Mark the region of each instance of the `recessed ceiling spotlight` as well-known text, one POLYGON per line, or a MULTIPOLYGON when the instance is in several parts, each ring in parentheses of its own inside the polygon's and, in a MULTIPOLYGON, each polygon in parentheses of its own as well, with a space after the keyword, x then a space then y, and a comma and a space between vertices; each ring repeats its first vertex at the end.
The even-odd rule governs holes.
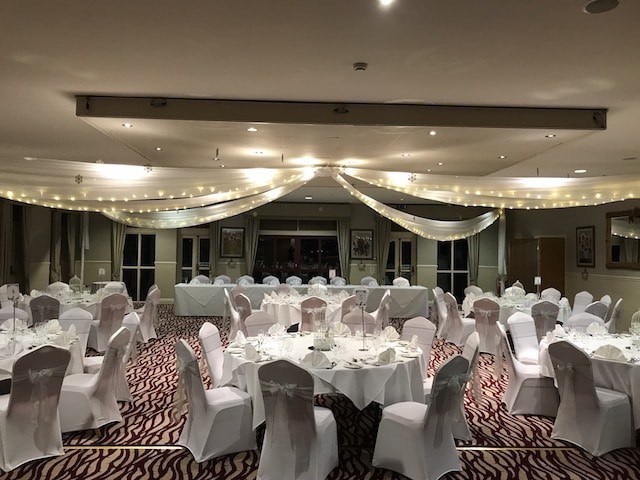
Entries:
POLYGON ((257 155, 262 155, 265 153, 262 151, 254 151, 254 154, 257 155))
POLYGON ((438 162, 439 167, 440 166, 444 165, 444 163, 442 162, 438 162))
POLYGON ((555 138, 556 136, 556 134, 548 134, 544 136, 547 138, 555 138))
POLYGON ((385 7, 389 6, 395 1, 393 0, 379 0, 380 5, 381 5, 385 7))
POLYGON ((499 155, 498 158, 501 159, 505 159, 508 157, 505 155, 499 155))
POLYGON ((122 123, 122 127, 127 128, 133 128, 133 124, 129 123, 122 123))
POLYGON ((401 156, 404 157, 410 157, 410 154, 408 153, 402 153, 401 156))
POLYGON ((616 8, 619 4, 619 0, 590 0, 583 8, 583 12, 589 14, 598 14, 607 12, 616 8))
POLYGON ((305 196, 305 198, 304 196, 305 200, 311 200, 314 198, 311 196, 305 196))
POLYGON ((220 167, 221 168, 225 168, 225 165, 224 164, 220 164, 219 168, 220 167))
POLYGON ((574 170, 574 173, 577 174, 583 174, 587 172, 587 170, 585 169, 578 169, 574 170))
POLYGON ((258 129, 254 127, 250 127, 246 129, 249 132, 257 132, 258 130, 258 129))
POLYGON ((158 151, 162 151, 163 149, 163 147, 158 146, 154 148, 156 149, 154 150, 158 151))
POLYGON ((22 158, 24 158, 24 160, 28 161, 32 161, 36 159, 35 157, 31 157, 27 156, 22 158))
POLYGON ((430 136, 435 136, 437 132, 435 130, 431 130, 429 133, 430 136))
POLYGON ((427 172, 431 172, 431 169, 427 169, 427 172))

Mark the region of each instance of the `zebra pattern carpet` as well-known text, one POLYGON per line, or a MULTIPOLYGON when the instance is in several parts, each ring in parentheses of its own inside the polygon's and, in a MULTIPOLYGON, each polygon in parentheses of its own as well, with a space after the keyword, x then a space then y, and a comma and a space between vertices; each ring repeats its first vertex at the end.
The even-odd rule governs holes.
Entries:
MULTIPOLYGON (((110 479, 255 479, 260 452, 252 451, 226 456, 198 464, 186 449, 176 446, 184 420, 177 422, 170 417, 176 378, 174 346, 177 339, 185 338, 199 355, 198 331, 203 322, 210 321, 220 328, 225 344, 228 328, 220 317, 174 317, 171 305, 162 305, 159 310, 158 339, 140 347, 136 362, 128 365, 128 377, 134 402, 121 404, 124 424, 104 427, 98 431, 74 432, 63 436, 65 455, 31 462, 5 474, 0 474, 0 479, 105 480, 110 479)), ((533 416, 513 416, 508 414, 500 401, 506 385, 506 373, 497 381, 493 372, 493 356, 481 353, 479 364, 484 395, 479 406, 469 397, 465 399, 467 414, 474 441, 457 442, 463 470, 441 477, 450 480, 477 479, 576 479, 591 480, 640 479, 640 449, 619 450, 597 458, 572 445, 550 439, 553 419, 533 416)), ((402 479, 403 475, 372 467, 371 461, 380 413, 379 406, 371 405, 362 411, 357 410, 350 401, 335 395, 318 395, 315 403, 333 410, 338 426, 340 463, 328 479, 402 479)), ((431 355, 431 370, 451 355, 460 352, 457 347, 436 340, 431 355)), ((203 367, 203 375, 208 383, 207 373, 203 367)), ((263 432, 258 430, 259 444, 263 432)))

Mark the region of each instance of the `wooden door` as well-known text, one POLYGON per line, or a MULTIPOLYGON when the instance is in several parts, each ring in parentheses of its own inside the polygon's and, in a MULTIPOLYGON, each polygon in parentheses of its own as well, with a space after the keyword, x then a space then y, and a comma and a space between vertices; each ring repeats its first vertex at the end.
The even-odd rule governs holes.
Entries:
POLYGON ((542 237, 538 239, 539 253, 538 275, 541 276, 542 281, 540 291, 550 287, 557 288, 564 296, 565 292, 565 239, 553 237, 542 237))
POLYGON ((518 279, 523 285, 526 292, 535 292, 534 279, 538 271, 538 239, 528 238, 530 239, 510 239, 509 245, 508 264, 508 274, 507 287, 512 285, 518 279))

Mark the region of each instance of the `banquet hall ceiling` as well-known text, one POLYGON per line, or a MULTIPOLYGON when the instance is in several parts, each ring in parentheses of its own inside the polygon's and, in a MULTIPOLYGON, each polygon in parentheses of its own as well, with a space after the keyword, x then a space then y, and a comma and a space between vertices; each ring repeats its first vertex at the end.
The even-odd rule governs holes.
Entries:
MULTIPOLYGON (((636 51, 640 41, 640 2, 624 1, 613 11, 597 15, 583 13, 584 0, 514 2, 502 0, 469 1, 397 0, 385 8, 374 0, 330 0, 303 2, 290 0, 214 2, 84 2, 35 0, 0 3, 0 60, 0 167, 32 158, 189 168, 298 167, 308 165, 327 165, 450 175, 566 177, 640 175, 640 66, 636 51), (595 108, 608 109, 606 130, 343 125, 77 117, 76 96, 103 96, 353 103, 595 108), (367 71, 354 71, 354 62, 368 62, 367 71)), ((325 176, 279 199, 287 201, 350 202, 356 201, 325 176)), ((426 201, 356 182, 362 191, 386 203, 421 203, 426 201)))

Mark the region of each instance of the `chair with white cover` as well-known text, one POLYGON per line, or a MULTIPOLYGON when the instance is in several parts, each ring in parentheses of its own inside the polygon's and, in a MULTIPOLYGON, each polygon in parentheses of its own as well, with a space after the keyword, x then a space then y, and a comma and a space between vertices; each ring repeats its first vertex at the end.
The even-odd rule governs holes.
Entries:
POLYGON ((495 354, 499 351, 500 335, 495 324, 499 323, 500 307, 497 302, 489 298, 480 298, 474 302, 473 307, 475 322, 475 328, 478 332, 480 336, 480 352, 495 354))
POLYGON ((11 305, 12 306, 5 306, 0 309, 0 322, 10 319, 14 319, 14 312, 15 314, 15 318, 21 320, 27 324, 29 320, 29 316, 28 312, 19 308, 15 308, 11 305))
POLYGON ((229 319, 229 341, 234 341, 238 331, 242 331, 246 337, 246 331, 242 317, 237 308, 235 301, 229 292, 229 290, 225 288, 224 293, 225 317, 229 319))
POLYGON ((483 290, 479 287, 475 285, 468 285, 464 290, 464 294, 467 295, 472 294, 478 296, 484 295, 483 294, 483 290))
POLYGON ((236 308, 240 314, 241 322, 244 323, 247 317, 259 310, 254 310, 251 305, 251 301, 247 295, 243 293, 234 293, 233 296, 235 303, 236 308))
POLYGON ((382 297, 379 304, 377 309, 370 314, 375 318, 376 325, 375 330, 380 331, 382 330, 389 325, 389 314, 391 299, 391 293, 389 289, 386 289, 382 297))
POLYGON ((347 283, 345 278, 344 278, 340 276, 336 276, 330 279, 330 285, 339 287, 346 286, 347 283))
POLYGON ((324 318, 327 304, 326 301, 318 297, 312 296, 305 299, 300 303, 301 315, 301 320, 300 331, 314 331, 314 320, 317 319, 324 318))
POLYGON ((231 278, 227 275, 222 274, 215 277, 213 282, 215 285, 226 284, 230 284, 231 282, 231 278))
POLYGON ((68 285, 73 292, 79 292, 83 289, 82 281, 80 278, 75 275, 70 278, 68 285))
POLYGON ((275 286, 280 284, 280 280, 276 277, 272 275, 267 275, 269 276, 264 277, 262 281, 263 284, 268 285, 275 286))
POLYGON ((157 310, 161 294, 160 289, 156 287, 156 288, 148 292, 144 306, 141 310, 136 311, 140 317, 140 335, 143 343, 146 343, 152 339, 158 339, 155 329, 155 325, 157 316, 157 310))
POLYGON ((609 306, 612 304, 612 298, 610 295, 606 294, 600 298, 600 301, 604 303, 609 306))
POLYGON ((294 275, 287 277, 285 281, 287 285, 298 286, 302 285, 302 280, 300 277, 294 275))
POLYGON ((0 470, 9 471, 32 460, 64 454, 58 410, 58 406, 62 382, 70 360, 70 352, 66 349, 45 345, 23 355, 16 360, 12 368, 11 389, 9 395, 0 395, 0 470))
POLYGON ((338 465, 337 428, 333 413, 328 408, 318 407, 313 405, 314 381, 310 373, 302 368, 286 360, 279 360, 262 365, 258 372, 265 409, 266 429, 258 469, 257 478, 263 480, 323 480, 338 465))
POLYGON ((546 300, 557 304, 560 300, 562 295, 560 291, 552 287, 550 287, 543 290, 542 291, 540 296, 541 300, 546 300))
POLYGON ((46 292, 51 295, 56 296, 60 296, 69 293, 71 290, 68 284, 63 282, 58 281, 50 284, 46 287, 46 292))
POLYGON ((448 331, 448 321, 447 306, 444 297, 444 291, 440 287, 436 287, 432 289, 433 295, 433 301, 435 308, 431 309, 437 321, 437 329, 436 336, 441 339, 446 338, 448 331))
POLYGON ((75 326, 77 336, 80 343, 82 357, 85 356, 89 334, 93 320, 94 320, 92 314, 86 310, 78 307, 75 307, 61 313, 58 320, 63 330, 68 330, 71 325, 75 326))
POLYGON ((101 314, 99 319, 93 321, 89 335, 88 342, 88 346, 98 352, 104 352, 111 336, 121 327, 122 323, 128 303, 127 297, 123 295, 115 293, 109 295, 102 299, 100 308, 101 314))
POLYGON ((508 374, 508 384, 502 400, 510 414, 539 415, 554 417, 557 412, 559 401, 558 392, 554 384, 553 378, 542 376, 540 365, 531 365, 523 364, 514 357, 511 351, 505 330, 502 324, 498 322, 497 327, 501 337, 500 351, 506 362, 508 374))
POLYGON ((410 282, 407 278, 403 277, 397 277, 393 279, 392 284, 393 286, 408 287, 410 286, 410 282))
POLYGON ((507 321, 511 335, 517 360, 525 364, 539 364, 539 341, 537 335, 534 319, 528 314, 521 312, 515 312, 509 317, 507 321))
POLYGON ((595 315, 603 319, 603 322, 607 315, 609 309, 609 305, 601 301, 596 301, 591 303, 585 307, 584 312, 590 313, 595 315))
POLYGON ((518 280, 517 280, 512 283, 511 287, 517 287, 524 290, 524 287, 522 283, 518 280))
POLYGON ((127 296, 128 294, 125 282, 111 281, 106 284, 102 289, 103 293, 107 295, 116 293, 121 294, 127 296))
POLYGON ((256 446, 255 434, 252 429, 252 411, 250 395, 235 387, 219 387, 205 390, 202 380, 197 358, 194 351, 185 340, 179 340, 175 346, 179 376, 174 411, 175 416, 184 414, 184 410, 188 409, 186 421, 177 443, 187 448, 198 463, 227 454, 243 451, 254 450, 256 446))
POLYGON ((366 276, 361 279, 361 285, 371 287, 375 287, 379 286, 378 282, 374 277, 368 276, 366 276))
POLYGON ((575 294, 574 299, 572 310, 572 314, 580 313, 584 312, 585 308, 593 301, 593 295, 586 291, 582 291, 575 294))
POLYGON ((276 319, 274 317, 263 311, 257 311, 249 316, 245 320, 245 326, 247 333, 249 337, 253 337, 257 336, 261 333, 267 333, 271 326, 277 323, 276 319))
POLYGON ((554 330, 559 313, 559 308, 558 304, 547 300, 543 300, 533 304, 531 307, 531 315, 534 321, 537 336, 539 341, 546 336, 546 333, 554 330))
POLYGON ((401 339, 409 342, 415 334, 417 338, 417 346, 421 349, 425 368, 423 372, 422 371, 423 380, 427 378, 427 374, 432 346, 434 335, 435 337, 436 328, 434 324, 424 317, 419 316, 405 321, 402 328, 401 339))
POLYGON ((256 282, 255 281, 253 277, 249 275, 242 275, 236 279, 236 284, 245 286, 248 285, 252 285, 256 282))
POLYGON ((341 304, 341 320, 347 314, 353 310, 357 307, 355 295, 350 295, 350 296, 344 299, 341 304))
POLYGON ((450 292, 444 293, 444 300, 447 310, 447 323, 448 325, 447 334, 444 341, 452 343, 458 346, 463 346, 467 338, 476 328, 476 323, 474 319, 461 317, 455 297, 450 292))
POLYGON ((460 355, 454 355, 442 364, 436 373, 434 380, 432 401, 430 405, 416 402, 401 402, 385 407, 382 412, 382 418, 379 425, 372 463, 376 467, 389 469, 400 473, 413 480, 436 480, 448 472, 460 471, 461 467, 452 432, 451 418, 459 406, 458 400, 462 395, 469 367, 468 361, 460 355))
POLYGON ((202 275, 197 275, 188 283, 193 284, 210 284, 211 282, 210 278, 208 276, 202 275))
POLYGON ((224 357, 223 348, 219 331, 216 326, 209 322, 204 322, 200 328, 198 336, 202 354, 206 362, 212 387, 220 387, 223 373, 223 365, 224 357))
POLYGON ((308 282, 309 285, 327 285, 327 280, 325 277, 321 276, 313 276, 308 282))
POLYGON ((622 303, 623 299, 620 297, 613 307, 609 309, 610 314, 608 319, 605 319, 605 325, 607 328, 609 333, 616 333, 616 324, 621 314, 622 310, 622 303))
POLYGON ((109 339, 104 358, 98 373, 82 373, 69 375, 64 378, 59 405, 61 427, 63 432, 100 428, 104 425, 115 422, 122 422, 122 418, 117 401, 116 390, 118 375, 122 368, 122 359, 125 354, 131 335, 130 331, 124 327, 120 327, 109 339))
POLYGON ((274 292, 291 294, 291 293, 295 292, 295 290, 292 285, 285 283, 281 283, 274 288, 274 292))
POLYGON ((569 342, 559 341, 550 344, 548 350, 557 381, 561 400, 552 432, 551 438, 568 441, 579 446, 596 457, 620 448, 634 448, 636 443, 629 399, 625 393, 594 386, 591 360, 585 352, 569 342))
POLYGON ((593 314, 586 312, 582 312, 580 313, 574 314, 566 321, 564 325, 567 329, 572 330, 580 331, 584 332, 592 323, 596 323, 604 326, 604 322, 603 319, 593 314))
MULTIPOLYGON (((140 320, 137 312, 131 312, 123 318, 122 326, 130 331, 130 337, 124 352, 121 357, 121 366, 116 373, 116 379, 114 387, 117 400, 124 402, 132 402, 133 398, 131 394, 126 374, 129 358, 137 358, 137 341, 139 334, 139 330, 140 320)), ((83 365, 85 373, 98 373, 104 361, 105 355, 100 356, 83 357, 83 365)))
POLYGON ((364 312, 359 308, 355 308, 342 317, 341 323, 347 325, 350 329, 352 334, 354 334, 358 331, 362 331, 363 317, 364 319, 365 334, 373 334, 375 327, 375 319, 369 312, 364 312))

